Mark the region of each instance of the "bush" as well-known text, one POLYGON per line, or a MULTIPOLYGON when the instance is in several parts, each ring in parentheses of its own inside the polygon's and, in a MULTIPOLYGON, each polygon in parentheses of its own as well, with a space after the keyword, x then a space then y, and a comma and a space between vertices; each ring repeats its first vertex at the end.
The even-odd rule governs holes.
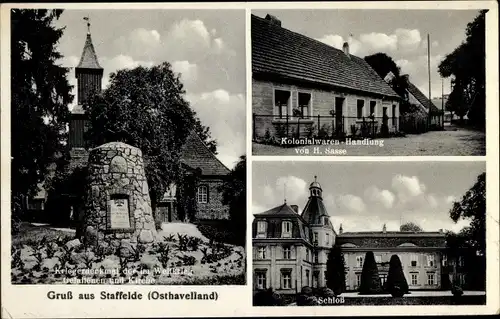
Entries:
POLYGON ((314 293, 313 292, 312 288, 308 286, 304 286, 301 290, 301 294, 308 296, 310 296, 314 293))
POLYGON ((386 289, 392 296, 396 297, 400 297, 409 292, 408 284, 404 275, 400 259, 397 255, 392 255, 390 260, 389 269, 388 275, 386 283, 386 289))
POLYGON ((272 290, 272 288, 270 288, 266 290, 261 290, 256 293, 253 298, 253 302, 254 306, 280 306, 284 304, 283 299, 280 294, 277 293, 272 290))
POLYGON ((372 251, 368 251, 365 256, 365 260, 363 264, 362 272, 361 277, 361 281, 359 291, 360 294, 377 294, 382 293, 382 289, 380 279, 376 262, 372 251))
POLYGON ((318 294, 319 297, 327 298, 329 297, 333 297, 337 296, 335 295, 333 290, 327 287, 323 287, 319 289, 318 294))
POLYGON ((454 297, 461 297, 463 294, 463 289, 460 287, 456 285, 454 285, 451 291, 454 297))
POLYGON ((299 294, 297 297, 296 302, 297 306, 314 306, 319 304, 317 298, 317 297, 303 294, 299 294))
POLYGON ((326 281, 327 287, 334 291, 335 296, 341 295, 346 289, 345 280, 345 263, 343 254, 339 245, 334 245, 331 249, 328 255, 327 263, 326 268, 327 266, 326 281))

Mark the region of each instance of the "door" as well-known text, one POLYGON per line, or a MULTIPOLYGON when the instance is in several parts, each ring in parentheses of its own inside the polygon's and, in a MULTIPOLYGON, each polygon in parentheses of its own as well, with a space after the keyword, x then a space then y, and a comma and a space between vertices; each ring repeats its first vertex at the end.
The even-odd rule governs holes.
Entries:
POLYGON ((388 124, 388 120, 387 107, 383 107, 383 123, 381 123, 385 126, 389 125, 388 124))
POLYGON ((344 100, 346 99, 337 97, 335 99, 335 131, 338 135, 344 131, 343 126, 343 108, 344 100))

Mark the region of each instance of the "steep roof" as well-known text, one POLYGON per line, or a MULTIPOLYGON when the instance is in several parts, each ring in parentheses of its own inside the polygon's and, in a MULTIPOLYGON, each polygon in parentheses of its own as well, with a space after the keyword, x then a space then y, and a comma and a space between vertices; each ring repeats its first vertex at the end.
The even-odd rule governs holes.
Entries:
POLYGON ((87 34, 87 35, 85 44, 82 53, 80 61, 77 67, 75 68, 96 69, 103 69, 100 65, 98 61, 97 57, 92 41, 90 33, 87 34))
POLYGON ((186 141, 182 149, 181 162, 194 169, 200 168, 203 175, 227 175, 230 171, 208 148, 198 135, 194 132, 191 132, 186 141))
POLYGON ((350 89, 397 98, 400 98, 392 89, 363 59, 353 55, 348 56, 342 51, 318 41, 288 30, 265 19, 252 15, 251 26, 252 56, 252 72, 277 75, 288 78, 307 81, 342 88, 350 89))
MULTIPOLYGON (((328 213, 321 198, 316 196, 311 196, 308 201, 302 213, 302 218, 311 225, 320 225, 324 224, 324 220, 320 217, 324 216, 329 217, 328 213)), ((328 225, 333 228, 333 226, 328 217, 328 225)))
POLYGON ((408 81, 408 89, 409 93, 413 95, 427 110, 431 109, 431 113, 441 113, 442 111, 435 106, 433 102, 428 99, 414 84, 408 81))
POLYGON ((265 215, 269 216, 270 215, 284 215, 296 217, 301 217, 298 213, 294 211, 292 207, 285 203, 281 205, 268 210, 254 215, 262 216, 265 215))

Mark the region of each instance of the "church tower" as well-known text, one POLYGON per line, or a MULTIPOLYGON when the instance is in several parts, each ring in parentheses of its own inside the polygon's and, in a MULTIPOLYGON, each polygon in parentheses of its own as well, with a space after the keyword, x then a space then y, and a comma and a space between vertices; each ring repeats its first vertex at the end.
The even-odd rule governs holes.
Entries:
POLYGON ((86 118, 83 106, 87 104, 89 99, 93 94, 101 92, 102 86, 103 69, 100 65, 93 45, 90 30, 90 26, 89 17, 84 18, 87 22, 87 27, 88 29, 84 46, 79 63, 75 69, 75 75, 77 79, 77 104, 72 111, 69 127, 69 146, 71 151, 78 149, 85 149, 84 135, 86 124, 86 118))
POLYGON ((336 236, 330 217, 323 202, 322 189, 321 185, 317 180, 317 176, 315 176, 313 181, 309 187, 310 196, 302 214, 302 216, 309 225, 311 230, 314 249, 313 254, 313 287, 322 287, 326 286, 326 266, 328 255, 332 246, 335 244, 336 236))

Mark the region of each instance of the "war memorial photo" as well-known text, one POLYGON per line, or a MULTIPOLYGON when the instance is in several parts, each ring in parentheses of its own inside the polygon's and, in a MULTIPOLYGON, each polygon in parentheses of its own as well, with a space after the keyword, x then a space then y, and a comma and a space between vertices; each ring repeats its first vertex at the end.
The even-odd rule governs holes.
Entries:
POLYGON ((220 11, 186 10, 51 10, 11 9, 11 125, 12 129, 11 196, 11 280, 13 284, 127 284, 167 285, 244 285, 246 281, 246 186, 245 43, 244 10, 220 11))
POLYGON ((286 10, 256 10, 251 15, 252 89, 252 141, 254 155, 371 156, 481 156, 486 155, 485 114, 485 17, 487 10, 286 10))
POLYGON ((252 249, 253 305, 257 306, 424 305, 484 305, 486 301, 486 178, 484 162, 337 162, 290 162, 253 162, 252 177, 252 249))

